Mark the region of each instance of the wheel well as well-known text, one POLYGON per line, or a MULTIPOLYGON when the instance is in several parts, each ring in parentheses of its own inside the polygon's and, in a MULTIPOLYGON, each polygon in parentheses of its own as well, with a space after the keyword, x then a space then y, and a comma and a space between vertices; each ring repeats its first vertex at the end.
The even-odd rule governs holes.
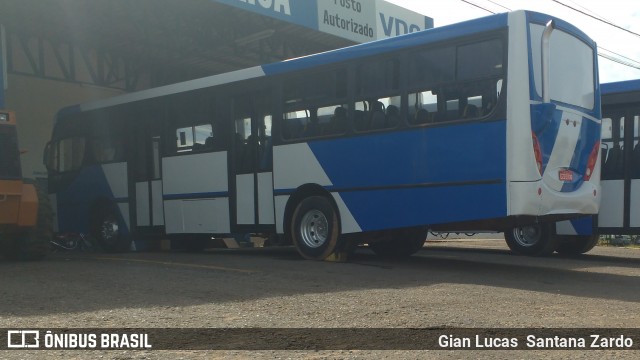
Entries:
POLYGON ((341 226, 339 210, 331 193, 322 187, 316 184, 306 184, 297 188, 293 195, 289 199, 285 208, 283 227, 286 243, 291 245, 292 241, 288 234, 288 230, 290 227, 291 218, 296 206, 304 199, 311 196, 321 196, 328 199, 336 212, 339 226, 341 226))
POLYGON ((92 224, 94 224, 98 219, 98 217, 102 216, 108 212, 112 212, 116 211, 115 204, 112 200, 105 198, 97 198, 92 201, 89 207, 89 215, 88 219, 89 223, 89 230, 91 231, 92 224))

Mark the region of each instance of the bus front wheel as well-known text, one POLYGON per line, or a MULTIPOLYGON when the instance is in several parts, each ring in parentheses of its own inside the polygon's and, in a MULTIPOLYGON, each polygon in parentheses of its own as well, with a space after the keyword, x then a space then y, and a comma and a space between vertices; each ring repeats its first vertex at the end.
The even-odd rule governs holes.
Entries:
POLYGON ((340 237, 340 232, 337 212, 330 201, 326 197, 320 196, 311 196, 302 200, 296 207, 292 215, 290 233, 294 244, 297 250, 303 258, 313 260, 324 260, 337 250, 340 237))
POLYGON ((577 236, 565 236, 561 238, 562 242, 559 243, 556 250, 560 254, 566 256, 577 256, 585 253, 593 249, 596 245, 599 239, 599 235, 593 234, 595 235, 577 236))
POLYGON ((124 234, 117 219, 115 211, 109 206, 105 206, 98 209, 94 214, 91 221, 90 231, 92 236, 96 239, 101 248, 105 251, 111 253, 128 251, 131 245, 131 238, 124 234))
POLYGON ((552 254, 556 249, 557 238, 554 231, 552 231, 550 224, 534 224, 525 226, 511 228, 504 233, 505 239, 508 246, 514 253, 522 255, 535 256, 546 256, 552 254))

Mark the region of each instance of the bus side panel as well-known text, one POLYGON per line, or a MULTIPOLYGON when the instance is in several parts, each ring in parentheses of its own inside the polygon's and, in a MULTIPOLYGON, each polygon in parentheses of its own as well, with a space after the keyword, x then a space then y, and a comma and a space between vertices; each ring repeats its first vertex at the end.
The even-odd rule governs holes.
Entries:
POLYGON ((227 169, 228 152, 215 152, 162 158, 163 184, 163 193, 166 230, 167 234, 178 233, 200 233, 221 234, 230 233, 229 187, 227 169))
MULTIPOLYGON (((640 227, 640 206, 637 205, 640 204, 640 180, 636 179, 630 179, 630 194, 629 201, 630 205, 629 224, 630 227, 635 228, 640 227)), ((633 169, 634 166, 638 166, 637 159, 637 154, 636 156, 636 161, 630 167, 633 169)))
POLYGON ((508 199, 508 215, 531 214, 537 214, 540 207, 537 191, 537 185, 530 182, 540 179, 536 164, 531 133, 529 83, 529 57, 527 23, 525 13, 509 13, 509 31, 507 93, 508 100, 507 107, 507 133, 506 148, 510 150, 507 153, 507 178, 509 186, 508 199))
POLYGON ((505 191, 503 182, 494 184, 430 187, 407 189, 400 189, 342 192, 340 194, 363 230, 368 231, 396 228, 429 225, 433 225, 504 217, 506 213, 505 206, 505 191))
MULTIPOLYGON (((415 129, 407 131, 378 134, 281 146, 274 153, 276 195, 284 195, 292 192, 299 186, 309 183, 318 184, 333 194, 340 209, 344 232, 364 231, 502 217, 506 214, 505 157, 505 121, 473 122, 415 129)), ((282 206, 278 196, 276 202, 279 214, 282 206)))
POLYGON ((601 188, 602 198, 599 215, 598 224, 599 227, 608 228, 622 228, 624 225, 624 208, 623 204, 625 203, 624 186, 624 180, 603 180, 601 183, 601 188))
POLYGON ((92 207, 98 200, 106 200, 116 204, 119 211, 119 223, 125 225, 123 232, 128 235, 130 229, 128 188, 127 179, 127 163, 113 163, 112 164, 94 165, 83 168, 74 178, 73 182, 58 192, 55 199, 58 231, 63 232, 77 232, 88 233, 92 207))

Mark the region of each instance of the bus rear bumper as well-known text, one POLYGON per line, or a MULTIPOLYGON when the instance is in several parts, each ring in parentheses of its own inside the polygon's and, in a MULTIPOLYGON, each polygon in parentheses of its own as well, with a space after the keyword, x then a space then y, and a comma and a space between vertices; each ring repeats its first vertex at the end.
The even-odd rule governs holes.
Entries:
POLYGON ((582 214, 589 215, 598 213, 601 193, 599 186, 591 182, 585 182, 576 190, 569 192, 561 192, 554 190, 549 187, 542 180, 531 182, 509 182, 509 215, 531 215, 536 216, 570 214, 582 214))

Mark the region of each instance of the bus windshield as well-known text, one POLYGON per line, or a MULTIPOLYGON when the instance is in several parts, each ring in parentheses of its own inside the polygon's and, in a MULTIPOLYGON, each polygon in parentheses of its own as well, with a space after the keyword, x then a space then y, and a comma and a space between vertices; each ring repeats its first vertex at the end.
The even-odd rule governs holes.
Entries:
MULTIPOLYGON (((550 96, 553 100, 590 110, 594 108, 595 99, 594 60, 593 49, 581 40, 561 30, 557 29, 552 32, 550 42, 550 67, 549 71, 550 81, 550 96)), ((538 95, 542 96, 541 41, 544 25, 532 23, 530 27, 530 40, 532 55, 532 64, 535 82, 535 88, 538 95)))

